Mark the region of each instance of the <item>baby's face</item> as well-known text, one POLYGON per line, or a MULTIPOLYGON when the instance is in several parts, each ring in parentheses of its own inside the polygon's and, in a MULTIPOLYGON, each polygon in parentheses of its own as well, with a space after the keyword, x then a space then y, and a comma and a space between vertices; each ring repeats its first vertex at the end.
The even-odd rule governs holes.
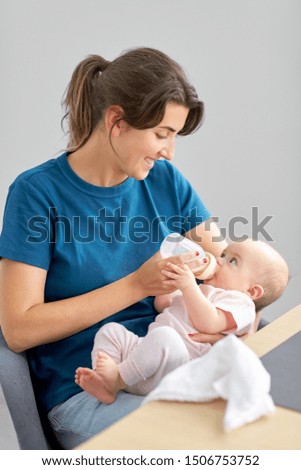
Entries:
POLYGON ((217 258, 217 262, 218 266, 213 277, 203 283, 228 290, 236 290, 247 293, 249 288, 255 283, 256 276, 260 267, 260 257, 258 247, 250 239, 243 242, 229 244, 229 245, 223 252, 221 256, 217 258))

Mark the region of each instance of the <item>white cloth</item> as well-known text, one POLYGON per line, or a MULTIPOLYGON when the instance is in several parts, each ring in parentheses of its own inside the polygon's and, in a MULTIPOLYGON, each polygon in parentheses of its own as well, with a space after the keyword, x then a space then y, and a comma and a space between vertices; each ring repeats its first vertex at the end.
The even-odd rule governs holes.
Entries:
POLYGON ((237 428, 262 416, 274 411, 275 407, 272 399, 269 393, 270 389, 270 376, 254 352, 232 333, 214 345, 208 353, 200 358, 192 360, 165 376, 159 385, 144 399, 143 404, 154 400, 164 400, 194 402, 204 402, 213 400, 220 397, 228 401, 224 418, 224 429, 229 430, 237 428))
MULTIPOLYGON (((239 336, 248 332, 253 325, 256 315, 254 303, 249 296, 242 292, 233 290, 226 290, 208 285, 200 285, 199 287, 205 296, 215 307, 231 313, 236 323, 236 328, 225 332, 225 334, 234 333, 239 336)), ((191 359, 197 358, 208 352, 211 348, 210 343, 198 343, 189 338, 188 333, 198 333, 191 321, 184 302, 182 293, 178 292, 173 298, 170 306, 164 309, 164 311, 155 318, 155 322, 151 323, 149 327, 149 331, 162 326, 169 326, 179 333, 185 343, 186 347, 189 352, 191 359)))

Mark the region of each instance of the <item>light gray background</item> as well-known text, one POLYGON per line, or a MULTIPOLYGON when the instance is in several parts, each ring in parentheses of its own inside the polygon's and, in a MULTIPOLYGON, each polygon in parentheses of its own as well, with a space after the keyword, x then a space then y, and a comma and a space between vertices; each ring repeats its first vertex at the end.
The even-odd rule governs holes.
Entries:
MULTIPOLYGON (((273 246, 283 254, 289 264, 292 276, 289 286, 282 298, 264 311, 264 317, 271 320, 300 303, 300 197, 299 193, 301 136, 301 41, 300 24, 301 4, 299 0, 196 0, 115 0, 111 2, 100 0, 0 0, 1 112, 0 141, 1 166, 0 211, 1 220, 8 186, 20 172, 59 154, 66 144, 60 125, 62 114, 60 101, 74 68, 87 54, 97 53, 112 61, 123 49, 139 46, 148 46, 158 48, 169 54, 183 66, 206 106, 206 117, 203 127, 193 136, 178 139, 174 163, 190 180, 228 235, 230 221, 237 216, 247 218, 248 225, 236 225, 236 235, 252 235, 252 207, 259 207, 259 221, 268 216, 274 216, 265 228, 273 240, 273 246)), ((16 447, 15 442, 3 427, 1 418, 0 448, 16 447)), ((6 416, 0 396, 0 417, 6 416)))

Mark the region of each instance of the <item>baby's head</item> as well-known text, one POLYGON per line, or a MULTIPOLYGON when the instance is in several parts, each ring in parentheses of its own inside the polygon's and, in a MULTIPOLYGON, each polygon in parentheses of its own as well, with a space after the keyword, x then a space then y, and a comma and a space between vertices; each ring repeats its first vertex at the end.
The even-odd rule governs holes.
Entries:
POLYGON ((285 289, 289 279, 289 272, 287 264, 280 254, 273 248, 264 242, 247 239, 246 241, 229 244, 217 261, 218 266, 213 277, 203 283, 229 290, 236 290, 244 292, 250 296, 254 302, 256 307, 256 311, 259 311, 279 298, 285 289))

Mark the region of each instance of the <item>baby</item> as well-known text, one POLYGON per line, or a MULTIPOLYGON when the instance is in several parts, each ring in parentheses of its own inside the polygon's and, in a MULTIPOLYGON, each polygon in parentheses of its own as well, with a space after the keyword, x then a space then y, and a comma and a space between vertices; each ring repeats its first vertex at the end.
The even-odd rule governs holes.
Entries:
POLYGON ((211 334, 216 333, 244 335, 252 328, 257 312, 277 299, 283 292, 288 282, 289 274, 287 264, 278 252, 265 243, 248 239, 243 242, 230 244, 217 260, 217 267, 213 276, 202 285, 197 285, 193 274, 186 264, 181 265, 167 264, 168 270, 161 271, 166 277, 165 284, 179 289, 171 294, 160 295, 155 298, 155 307, 159 314, 149 327, 148 334, 141 339, 118 323, 109 323, 103 326, 96 335, 92 355, 92 369, 79 367, 76 371, 75 381, 80 387, 104 403, 112 403, 120 390, 142 395, 146 395, 158 385, 163 376, 188 361, 204 354, 211 348, 211 344, 194 342, 191 337, 198 332, 211 334))

